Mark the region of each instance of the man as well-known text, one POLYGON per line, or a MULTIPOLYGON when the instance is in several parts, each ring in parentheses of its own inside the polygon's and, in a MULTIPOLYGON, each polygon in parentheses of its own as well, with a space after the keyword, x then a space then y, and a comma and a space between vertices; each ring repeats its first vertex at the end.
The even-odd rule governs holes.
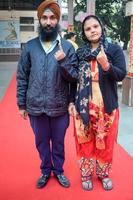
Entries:
POLYGON ((18 66, 17 75, 17 102, 20 114, 25 120, 29 116, 31 126, 35 135, 35 141, 37 150, 38 150, 41 161, 40 169, 42 174, 37 183, 37 188, 42 188, 47 184, 52 172, 60 184, 64 187, 69 187, 70 183, 64 174, 63 166, 65 158, 64 155, 64 137, 69 124, 68 106, 71 101, 73 96, 72 91, 70 94, 70 83, 76 84, 77 76, 77 60, 74 49, 70 43, 60 37, 59 32, 60 6, 53 0, 46 0, 40 4, 37 10, 37 14, 39 19, 39 37, 31 40, 26 44, 21 56, 18 66))

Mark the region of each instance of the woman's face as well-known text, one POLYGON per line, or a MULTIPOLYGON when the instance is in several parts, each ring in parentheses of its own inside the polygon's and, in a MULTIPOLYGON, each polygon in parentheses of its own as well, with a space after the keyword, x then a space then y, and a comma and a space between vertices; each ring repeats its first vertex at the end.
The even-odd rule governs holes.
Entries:
POLYGON ((84 31, 85 35, 90 42, 93 43, 97 43, 99 40, 102 34, 102 30, 101 26, 97 20, 93 18, 89 18, 91 19, 86 20, 84 26, 84 31))

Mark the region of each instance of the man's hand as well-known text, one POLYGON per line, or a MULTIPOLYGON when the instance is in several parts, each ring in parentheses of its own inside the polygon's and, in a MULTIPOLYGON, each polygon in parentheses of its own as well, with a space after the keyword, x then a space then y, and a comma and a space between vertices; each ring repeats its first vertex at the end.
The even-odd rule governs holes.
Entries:
POLYGON ((54 54, 56 55, 54 55, 57 61, 62 60, 64 58, 65 58, 66 55, 63 50, 60 44, 59 46, 59 50, 54 54))
POLYGON ((28 114, 26 110, 19 110, 19 113, 21 117, 25 120, 27 120, 27 118, 28 114))
POLYGON ((101 50, 97 56, 97 60, 98 62, 101 66, 104 71, 108 71, 110 67, 110 65, 108 61, 107 57, 104 50, 103 46, 101 46, 101 50))

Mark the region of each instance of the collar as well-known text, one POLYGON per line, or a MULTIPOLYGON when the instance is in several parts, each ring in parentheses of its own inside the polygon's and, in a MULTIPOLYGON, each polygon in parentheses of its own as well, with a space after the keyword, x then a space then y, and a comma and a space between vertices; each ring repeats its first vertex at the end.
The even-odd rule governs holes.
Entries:
POLYGON ((42 43, 41 38, 39 38, 42 46, 44 50, 46 53, 47 54, 51 52, 57 44, 61 44, 61 36, 58 34, 56 39, 53 41, 51 43, 50 47, 47 48, 45 45, 45 42, 43 42, 42 43))

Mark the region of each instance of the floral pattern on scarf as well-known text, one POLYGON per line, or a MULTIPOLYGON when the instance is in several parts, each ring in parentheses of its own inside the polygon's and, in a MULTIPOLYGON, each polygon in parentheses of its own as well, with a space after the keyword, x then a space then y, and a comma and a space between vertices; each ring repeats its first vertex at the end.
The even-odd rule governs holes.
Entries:
POLYGON ((89 122, 89 111, 88 106, 89 100, 89 96, 92 95, 92 86, 91 81, 92 83, 91 76, 91 70, 90 61, 95 60, 96 60, 96 58, 101 49, 101 46, 102 44, 106 52, 106 50, 108 45, 107 41, 105 41, 101 36, 101 40, 98 48, 92 52, 91 51, 91 47, 89 43, 85 43, 82 47, 77 50, 77 53, 79 61, 79 78, 77 90, 76 96, 76 100, 75 102, 76 108, 79 114, 80 115, 84 125, 87 126, 89 122))

